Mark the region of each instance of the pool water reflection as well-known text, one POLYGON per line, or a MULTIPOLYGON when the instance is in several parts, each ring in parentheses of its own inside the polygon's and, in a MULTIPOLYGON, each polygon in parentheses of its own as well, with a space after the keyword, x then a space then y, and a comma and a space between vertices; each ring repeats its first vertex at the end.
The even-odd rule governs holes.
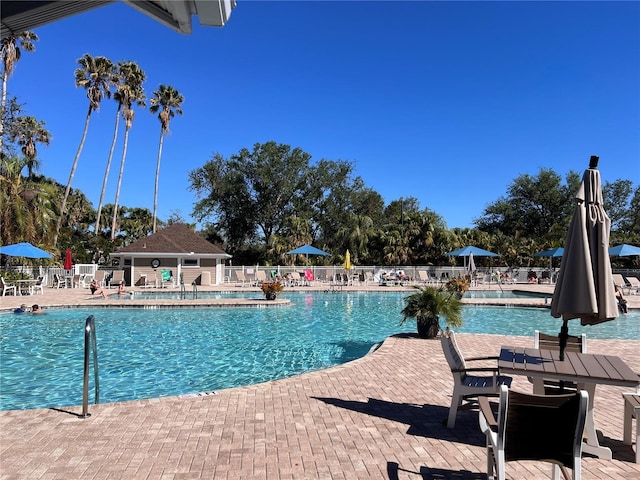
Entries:
MULTIPOLYGON (((372 346, 392 334, 415 330, 415 321, 399 326, 405 293, 375 293, 359 292, 325 293, 286 293, 292 306, 273 308, 187 308, 149 310, 141 309, 79 309, 51 310, 44 316, 0 314, 0 359, 2 366, 0 381, 0 410, 80 405, 82 400, 82 385, 84 322, 88 315, 95 314, 100 370, 101 403, 205 392, 268 381, 326 368, 364 356, 372 346)), ((551 317, 547 309, 509 308, 464 306, 462 332, 532 336, 535 329, 553 332, 559 330, 560 321, 551 317)), ((640 314, 632 313, 616 320, 592 327, 580 327, 579 322, 570 322, 570 333, 586 332, 590 337, 640 339, 640 314)))

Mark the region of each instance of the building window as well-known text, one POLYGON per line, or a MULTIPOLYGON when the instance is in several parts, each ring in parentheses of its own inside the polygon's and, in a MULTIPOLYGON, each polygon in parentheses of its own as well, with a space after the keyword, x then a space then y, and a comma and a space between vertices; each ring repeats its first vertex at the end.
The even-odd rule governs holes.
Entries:
POLYGON ((199 259, 183 259, 182 265, 184 266, 182 267, 198 267, 199 265, 199 259))

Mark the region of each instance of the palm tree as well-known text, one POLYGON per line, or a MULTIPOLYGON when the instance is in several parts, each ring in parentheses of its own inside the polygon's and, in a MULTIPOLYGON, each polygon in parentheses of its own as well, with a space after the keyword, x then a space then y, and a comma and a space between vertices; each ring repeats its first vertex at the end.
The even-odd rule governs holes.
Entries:
POLYGON ((3 244, 14 243, 18 241, 27 241, 40 244, 43 239, 49 238, 54 225, 55 209, 52 201, 56 196, 58 191, 53 184, 45 182, 34 182, 22 176, 21 172, 25 166, 25 160, 15 156, 11 156, 0 159, 0 224, 4 226, 0 231, 0 239, 3 244))
MULTIPOLYGON (((133 105, 136 104, 141 107, 145 107, 145 94, 143 86, 146 76, 143 70, 134 62, 120 62, 118 65, 118 75, 120 79, 115 96, 119 103, 119 111, 121 106, 123 107, 122 114, 125 124, 125 131, 124 142, 116 193, 112 223, 111 239, 114 240, 115 236, 119 198, 128 144, 129 132, 133 122, 134 115, 133 105)), ((108 163, 103 184, 103 194, 106 186, 109 165, 108 163)), ((96 231, 98 230, 99 222, 99 216, 96 222, 96 231)))
POLYGON ((54 238, 54 246, 56 246, 59 233, 74 175, 86 138, 90 119, 92 112, 99 109, 100 103, 104 97, 110 98, 111 94, 111 88, 117 80, 114 75, 114 66, 112 62, 104 56, 94 57, 86 53, 83 57, 78 60, 80 67, 75 70, 75 82, 76 86, 85 88, 87 97, 89 101, 89 105, 84 128, 80 143, 73 163, 60 210, 58 221, 54 238))
POLYGON ((174 117, 176 113, 182 115, 183 112, 181 108, 184 98, 178 91, 171 86, 160 85, 158 90, 154 91, 153 96, 150 100, 151 105, 150 110, 151 113, 159 112, 158 115, 161 125, 160 137, 155 180, 153 216, 153 233, 156 233, 157 223, 157 201, 158 193, 159 173, 163 142, 164 136, 169 133, 170 120, 174 117))
POLYGON ((7 86, 8 79, 12 74, 16 64, 21 59, 21 48, 27 51, 31 52, 35 50, 34 42, 38 40, 38 36, 32 32, 27 31, 16 34, 13 34, 1 39, 0 56, 3 64, 2 89, 2 95, 0 105, 0 153, 2 150, 2 145, 4 129, 4 115, 6 106, 7 86))
POLYGON ((28 177, 32 179, 34 171, 38 170, 39 164, 37 157, 37 151, 36 144, 41 143, 48 146, 52 137, 50 133, 45 127, 45 123, 31 116, 17 117, 14 125, 10 128, 11 132, 9 137, 11 141, 17 141, 25 157, 25 161, 28 171, 28 177))
POLYGON ((417 328, 419 336, 427 338, 435 338, 440 330, 439 317, 444 316, 448 325, 454 327, 462 326, 462 317, 461 302, 458 296, 453 292, 441 287, 425 286, 427 287, 415 286, 418 291, 404 298, 405 306, 401 312, 403 316, 401 324, 405 322, 408 318, 415 318, 417 321, 417 328))

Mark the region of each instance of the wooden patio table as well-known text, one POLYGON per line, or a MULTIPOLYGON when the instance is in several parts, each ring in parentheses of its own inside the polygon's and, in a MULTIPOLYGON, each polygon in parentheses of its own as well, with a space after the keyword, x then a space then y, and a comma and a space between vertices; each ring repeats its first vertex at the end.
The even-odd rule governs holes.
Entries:
POLYGON ((636 388, 640 387, 640 377, 619 357, 610 355, 592 354, 565 351, 565 360, 560 362, 559 351, 505 346, 501 348, 498 364, 500 374, 515 375, 523 375, 532 379, 534 393, 544 393, 543 379, 551 379, 575 382, 579 388, 588 391, 588 408, 585 429, 585 442, 583 446, 583 452, 605 459, 612 460, 612 451, 607 447, 600 445, 597 434, 594 421, 594 402, 595 392, 597 384, 636 388))

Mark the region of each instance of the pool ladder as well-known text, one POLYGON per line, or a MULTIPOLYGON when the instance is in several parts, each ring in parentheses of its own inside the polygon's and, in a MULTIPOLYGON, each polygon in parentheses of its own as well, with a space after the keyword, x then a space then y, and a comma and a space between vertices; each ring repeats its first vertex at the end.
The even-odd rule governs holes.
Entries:
POLYGON ((85 328, 84 364, 83 397, 83 402, 81 418, 85 418, 89 416, 88 407, 89 372, 90 368, 90 362, 91 350, 93 353, 94 376, 95 392, 94 396, 95 398, 94 404, 99 404, 99 377, 98 360, 97 345, 95 329, 95 319, 93 315, 91 315, 86 319, 85 328))
MULTIPOLYGON (((192 299, 195 299, 194 300, 198 298, 198 293, 197 284, 195 280, 194 280, 191 285, 192 285, 192 299)), ((186 288, 184 283, 181 279, 180 286, 180 298, 182 299, 186 299, 186 288)))

